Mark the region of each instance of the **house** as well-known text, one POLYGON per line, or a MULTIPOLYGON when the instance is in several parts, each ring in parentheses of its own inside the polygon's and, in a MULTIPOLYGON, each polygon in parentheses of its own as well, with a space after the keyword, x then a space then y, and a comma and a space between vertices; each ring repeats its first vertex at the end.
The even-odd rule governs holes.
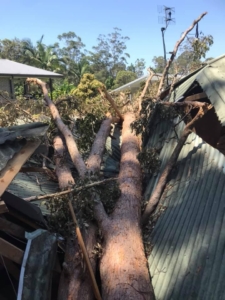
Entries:
MULTIPOLYGON (((225 223, 224 211, 225 205, 225 160, 223 144, 225 121, 225 54, 211 61, 198 70, 179 81, 175 86, 169 101, 197 101, 211 103, 213 107, 196 125, 195 129, 189 136, 179 155, 176 166, 173 170, 155 213, 151 218, 148 233, 148 239, 151 249, 148 260, 153 286, 157 300, 161 299, 165 300, 178 299, 202 299, 206 300, 217 299, 224 299, 225 291, 224 281, 225 273, 225 235, 224 231, 225 223)), ((161 120, 157 115, 152 126, 151 132, 145 146, 146 148, 156 147, 161 150, 160 155, 161 164, 159 172, 149 179, 145 193, 145 199, 148 200, 177 144, 177 138, 181 136, 185 125, 184 121, 179 124, 178 119, 170 120, 161 120)), ((193 110, 192 117, 197 113, 193 110)))
POLYGON ((27 77, 29 77, 48 78, 50 83, 50 89, 52 89, 52 79, 55 78, 61 78, 64 76, 63 75, 49 71, 19 63, 5 59, 0 59, 0 90, 8 92, 8 93, 13 100, 15 98, 14 91, 14 81, 17 79, 23 79, 24 77, 24 81, 27 77))

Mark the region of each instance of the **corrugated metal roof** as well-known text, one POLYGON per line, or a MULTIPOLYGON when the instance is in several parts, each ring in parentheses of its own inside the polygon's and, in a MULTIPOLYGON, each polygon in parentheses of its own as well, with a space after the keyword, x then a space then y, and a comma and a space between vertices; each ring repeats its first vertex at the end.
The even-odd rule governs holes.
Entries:
MULTIPOLYGON (((164 206, 166 209, 159 218, 149 240, 152 244, 152 251, 148 259, 153 286, 157 300, 198 299, 224 299, 225 290, 225 286, 223 281, 225 276, 225 233, 223 229, 225 225, 225 156, 205 142, 193 132, 189 137, 178 158, 177 166, 173 172, 162 198, 157 213, 164 206)), ((162 163, 161 170, 163 170, 165 165, 170 157, 176 144, 176 136, 172 129, 167 135, 167 143, 165 143, 160 155, 162 163)), ((149 197, 160 176, 156 176, 151 179, 146 190, 146 198, 149 197)), ((177 129, 178 136, 182 131, 184 126, 181 122, 177 129)), ((160 130, 156 128, 155 133, 160 130)))
POLYGON ((0 59, 0 76, 5 76, 24 77, 45 77, 49 78, 58 77, 63 77, 63 75, 54 72, 48 71, 38 68, 19 63, 5 59, 0 59))
POLYGON ((195 81, 199 83, 203 90, 207 95, 209 99, 214 106, 219 119, 223 126, 225 126, 225 111, 224 107, 225 101, 225 55, 223 55, 209 62, 202 68, 194 72, 193 75, 189 75, 176 84, 173 93, 171 94, 170 101, 177 101, 191 86, 195 81))
POLYGON ((196 79, 202 88, 203 90, 207 95, 210 101, 214 106, 219 119, 224 127, 225 125, 225 108, 224 110, 225 104, 225 56, 223 56, 223 57, 218 60, 217 60, 209 65, 207 65, 197 77, 196 79))
MULTIPOLYGON (((143 76, 128 83, 112 91, 109 93, 114 93, 130 89, 130 90, 139 88, 141 82, 145 82, 149 76, 150 75, 146 75, 144 76, 143 76)), ((152 81, 158 81, 162 75, 163 74, 155 74, 157 75, 153 76, 152 81)))
MULTIPOLYGON (((7 191, 21 198, 26 198, 32 196, 37 196, 57 192, 59 188, 57 183, 49 180, 48 176, 44 173, 18 173, 17 175, 11 183, 8 188, 7 191)), ((44 215, 49 214, 49 212, 47 209, 45 203, 47 202, 44 200, 38 200, 36 201, 32 201, 31 203, 39 207, 44 215)))

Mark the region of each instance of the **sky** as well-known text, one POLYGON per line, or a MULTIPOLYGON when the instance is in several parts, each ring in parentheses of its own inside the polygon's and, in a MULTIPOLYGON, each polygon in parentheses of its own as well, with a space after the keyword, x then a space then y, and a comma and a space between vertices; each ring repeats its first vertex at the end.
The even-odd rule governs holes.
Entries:
POLYGON ((57 36, 65 32, 72 31, 82 38, 87 50, 91 50, 92 46, 97 45, 97 38, 99 34, 108 34, 112 32, 114 27, 122 29, 121 35, 131 38, 127 43, 127 51, 130 55, 129 63, 134 62, 138 58, 144 58, 146 62, 146 67, 152 65, 152 58, 155 56, 163 56, 163 47, 162 42, 161 29, 164 25, 159 23, 158 16, 164 17, 162 12, 161 14, 157 7, 174 7, 175 11, 172 15, 175 19, 175 24, 168 26, 165 34, 166 48, 167 52, 172 51, 176 42, 182 34, 201 13, 207 11, 208 13, 202 20, 199 25, 199 31, 203 31, 205 35, 211 34, 214 38, 214 43, 206 57, 216 57, 225 53, 225 0, 163 0, 163 2, 157 2, 150 0, 113 0, 109 1, 97 0, 53 0, 0 0, 1 9, 0 28, 0 39, 6 38, 11 39, 16 37, 20 39, 29 38, 35 43, 44 33, 44 44, 54 44, 57 40, 57 36))

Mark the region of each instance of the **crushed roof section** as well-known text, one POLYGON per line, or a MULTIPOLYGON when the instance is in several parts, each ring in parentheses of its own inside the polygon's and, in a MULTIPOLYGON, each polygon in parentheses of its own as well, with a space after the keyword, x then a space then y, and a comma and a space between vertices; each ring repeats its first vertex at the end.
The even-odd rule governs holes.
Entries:
POLYGON ((17 138, 30 138, 38 136, 43 136, 46 132, 48 128, 49 125, 41 122, 34 122, 32 123, 14 126, 0 128, 0 144, 2 144, 6 142, 7 141, 12 141, 16 139, 17 138))
POLYGON ((5 76, 24 77, 45 77, 49 78, 58 77, 63 77, 63 75, 53 72, 34 67, 16 62, 6 59, 0 59, 0 76, 5 76))
MULTIPOLYGON (((206 299, 223 299, 225 291, 225 286, 223 281, 225 276, 225 253, 224 249, 225 239, 225 234, 223 229, 225 225, 224 209, 225 189, 225 157, 217 150, 206 143, 192 132, 179 155, 177 165, 172 174, 155 215, 162 213, 157 222, 149 240, 152 245, 152 251, 148 259, 156 299, 206 299)), ((162 162, 160 172, 162 172, 176 145, 176 136, 174 130, 166 130, 165 143, 160 154, 160 158, 162 162)), ((157 177, 152 177, 146 190, 146 199, 150 196, 159 178, 160 173, 157 177)), ((177 129, 178 137, 183 130, 184 124, 180 123, 177 129)), ((159 128, 153 131, 153 140, 155 135, 159 134, 159 128)), ((148 145, 151 146, 150 138, 148 145)), ((163 125, 159 123, 158 128, 163 125)))
POLYGON ((225 102, 225 55, 223 55, 209 62, 203 67, 191 74, 184 78, 179 82, 175 86, 175 88, 170 97, 170 101, 178 101, 188 90, 192 85, 196 81, 201 87, 206 94, 212 104, 215 108, 217 114, 222 126, 225 126, 225 112, 224 108, 225 102))

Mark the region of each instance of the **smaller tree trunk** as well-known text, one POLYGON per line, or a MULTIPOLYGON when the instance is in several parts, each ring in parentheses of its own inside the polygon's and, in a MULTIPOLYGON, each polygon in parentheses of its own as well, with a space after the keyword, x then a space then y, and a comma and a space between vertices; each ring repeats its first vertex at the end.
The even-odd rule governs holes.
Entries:
POLYGON ((111 118, 108 118, 103 121, 99 130, 96 136, 89 156, 86 162, 86 166, 88 171, 94 173, 99 173, 100 171, 102 158, 105 148, 105 146, 106 140, 110 132, 111 126, 111 118))

